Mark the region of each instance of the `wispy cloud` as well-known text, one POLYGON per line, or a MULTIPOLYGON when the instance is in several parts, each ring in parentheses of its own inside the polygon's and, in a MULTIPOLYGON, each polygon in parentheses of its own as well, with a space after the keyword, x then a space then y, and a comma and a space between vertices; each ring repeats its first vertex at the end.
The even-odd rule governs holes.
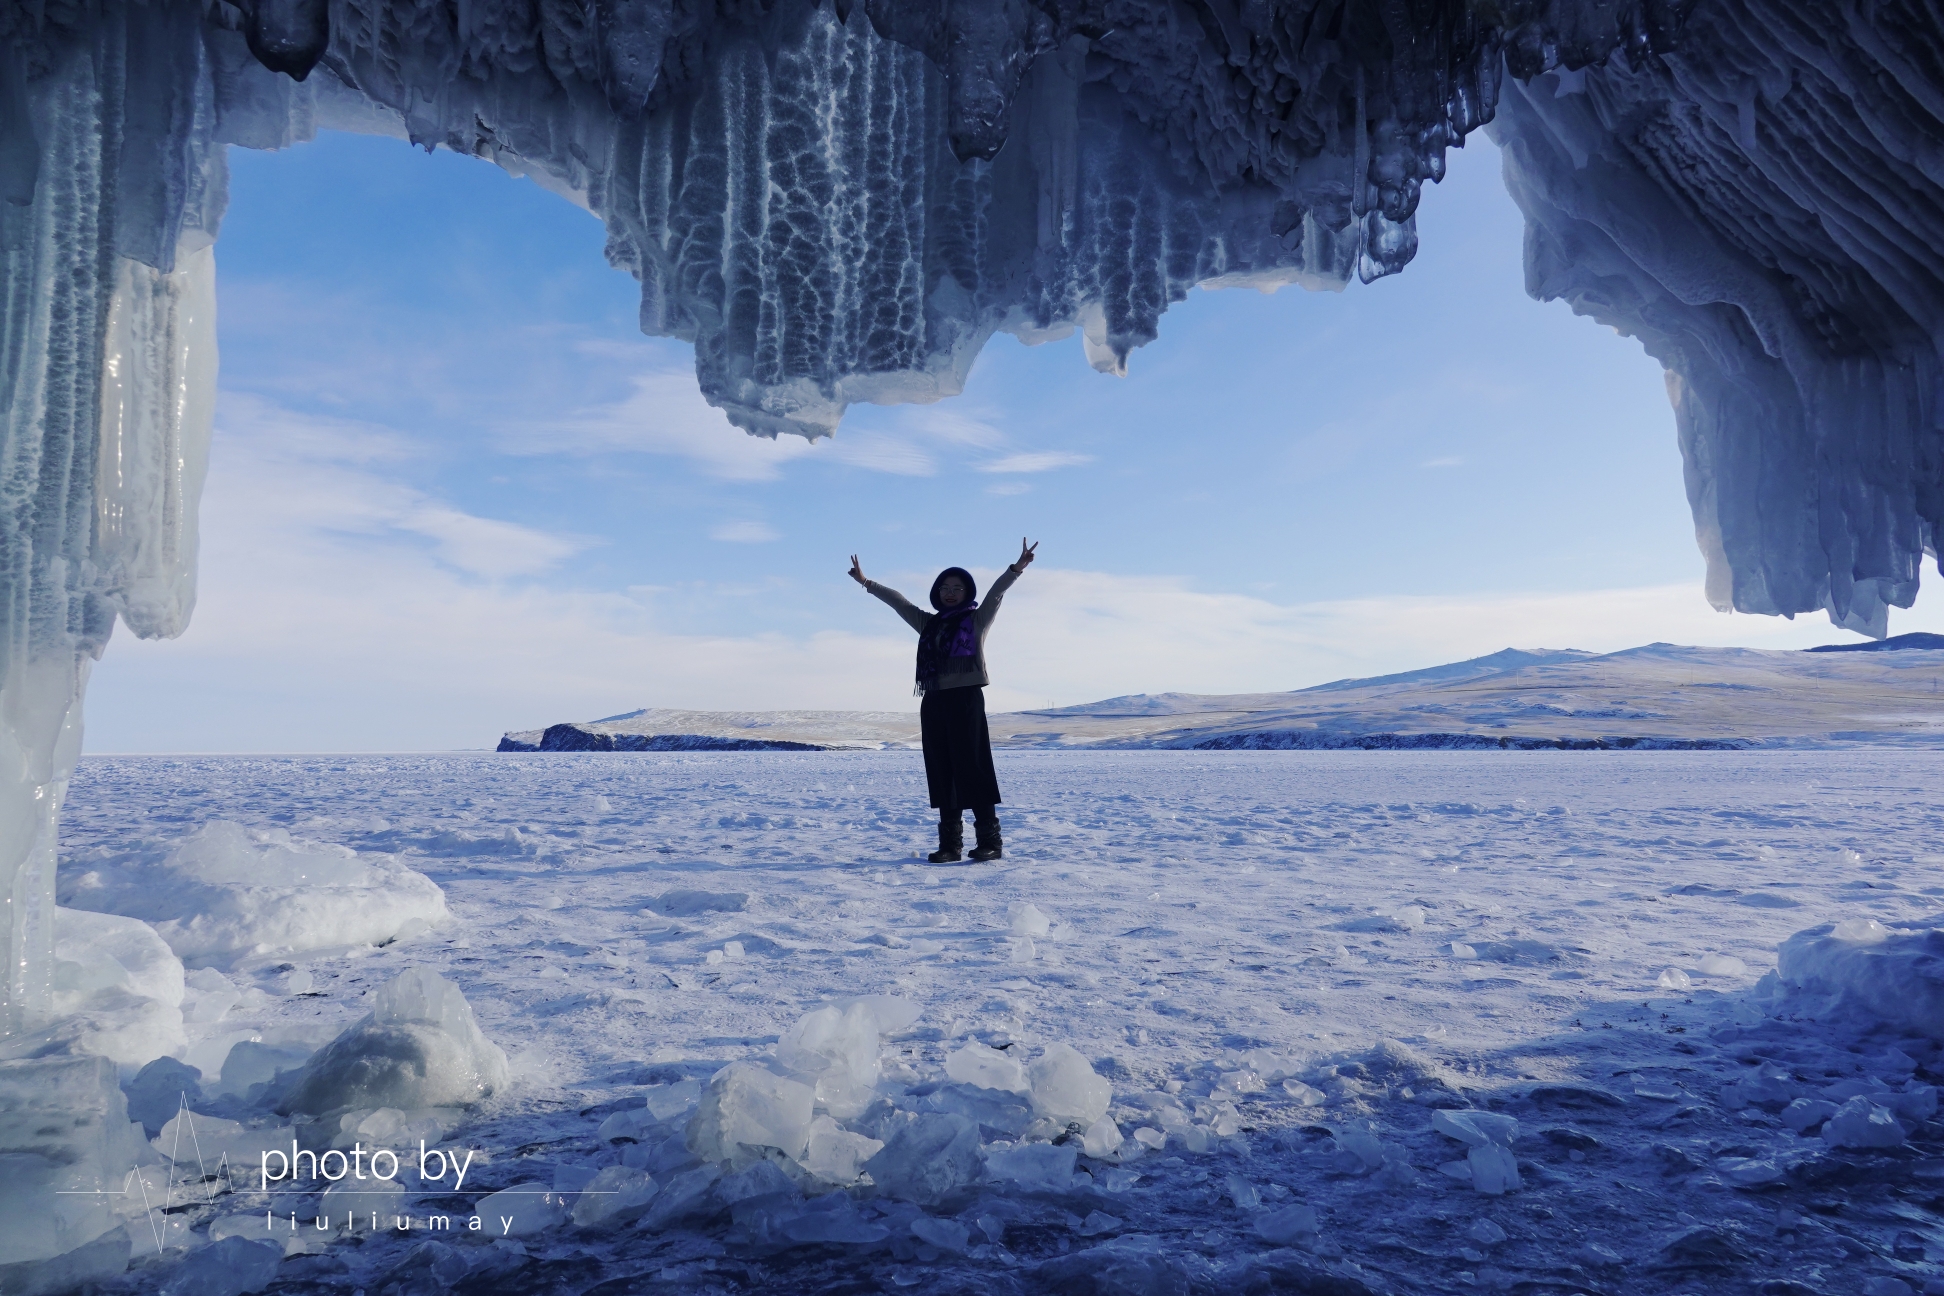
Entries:
POLYGON ((1062 451, 1028 451, 1016 453, 979 465, 979 470, 986 473, 1005 474, 1027 474, 1044 472, 1064 467, 1083 465, 1094 461, 1091 455, 1062 451))
POLYGON ((710 533, 712 540, 735 543, 762 543, 781 539, 780 533, 765 523, 752 520, 726 521, 712 529, 710 533))
POLYGON ((920 446, 911 441, 879 432, 848 432, 840 428, 831 438, 819 442, 813 452, 826 455, 852 467, 902 476, 933 476, 938 470, 937 461, 920 446))
POLYGON ((541 574, 589 545, 587 541, 550 534, 518 524, 475 516, 443 504, 426 501, 395 519, 393 526, 431 539, 440 558, 460 570, 489 580, 541 574))
POLYGON ((901 413, 900 426, 950 444, 979 449, 990 449, 1003 445, 1007 439, 1004 433, 988 421, 967 410, 938 405, 908 407, 901 413))
POLYGON ((555 423, 528 423, 501 429, 500 445, 506 453, 525 455, 568 454, 594 456, 628 452, 677 456, 688 460, 707 475, 730 481, 753 482, 777 479, 784 465, 814 452, 810 442, 798 437, 757 438, 732 425, 723 413, 706 402, 691 371, 670 368, 654 370, 633 377, 629 394, 616 402, 589 407, 555 423))
MULTIPOLYGON (((218 417, 219 434, 246 427, 253 460, 267 473, 274 471, 280 479, 243 504, 247 510, 275 511, 285 526, 307 526, 344 535, 378 538, 408 535, 432 542, 431 552, 440 561, 469 576, 491 580, 540 574, 594 543, 588 538, 556 534, 508 521, 477 516, 373 471, 417 457, 407 440, 391 430, 358 421, 296 413, 259 397, 225 395, 218 417)), ((225 447, 235 441, 224 434, 225 447)))

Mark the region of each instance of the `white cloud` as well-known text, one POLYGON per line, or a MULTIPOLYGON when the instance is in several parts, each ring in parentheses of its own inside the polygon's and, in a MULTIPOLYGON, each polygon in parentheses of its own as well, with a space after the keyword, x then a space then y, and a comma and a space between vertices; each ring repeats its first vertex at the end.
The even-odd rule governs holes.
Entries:
POLYGON ((544 572, 586 546, 584 542, 553 535, 513 523, 470 515, 445 505, 425 503, 397 520, 396 527, 434 539, 439 557, 460 570, 491 580, 544 572))
POLYGON ((1030 492, 1032 488, 1031 484, 1020 481, 1005 481, 993 485, 986 488, 986 493, 995 496, 1015 496, 1030 492))
POLYGON ((1036 473, 1064 467, 1082 465, 1093 461, 1093 456, 1071 452, 1057 451, 1029 451, 1011 454, 979 466, 980 471, 988 473, 1036 473))
POLYGON ((1005 444, 1006 436, 990 423, 965 409, 935 405, 906 407, 900 412, 900 426, 947 443, 975 448, 993 448, 1005 444))
POLYGON ((763 543, 779 539, 781 534, 764 522, 749 520, 726 521, 711 530, 711 538, 719 541, 735 543, 763 543))
POLYGON ((786 464, 820 455, 854 468, 905 476, 929 476, 937 473, 937 461, 913 439, 872 431, 844 432, 813 442, 789 433, 772 438, 754 436, 731 424, 723 412, 706 403, 690 370, 667 368, 634 375, 629 382, 630 394, 615 402, 587 407, 558 422, 521 424, 502 433, 501 448, 509 453, 527 455, 564 454, 595 456, 624 452, 677 456, 688 460, 706 474, 730 482, 759 482, 779 479, 786 464))
POLYGON ((814 452, 828 455, 850 466, 903 476, 931 476, 937 473, 937 463, 923 448, 910 441, 879 432, 847 432, 841 429, 834 436, 820 443, 814 452))
POLYGON ((703 399, 692 371, 662 368, 634 377, 630 394, 614 403, 586 408, 557 423, 524 425, 504 432, 501 446, 507 453, 533 455, 568 453, 593 456, 625 451, 685 457, 707 474, 725 480, 751 482, 777 479, 784 464, 814 452, 811 443, 797 436, 753 437, 730 423, 724 414, 703 399))

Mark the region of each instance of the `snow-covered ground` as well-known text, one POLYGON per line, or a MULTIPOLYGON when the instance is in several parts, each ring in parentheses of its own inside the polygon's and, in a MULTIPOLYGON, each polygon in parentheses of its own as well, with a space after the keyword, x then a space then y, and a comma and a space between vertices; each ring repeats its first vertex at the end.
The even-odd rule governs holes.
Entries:
MULTIPOLYGON (((278 1269, 274 1291, 789 1291, 1846 1292, 1944 1291, 1944 1133, 1923 1083, 1944 1073, 1938 1040, 1882 1026, 1833 1001, 1756 986, 1791 933, 1832 922, 1921 928, 1944 904, 1944 756, 1915 751, 1680 753, 1001 752, 1008 857, 1000 865, 932 867, 920 760, 914 752, 98 758, 83 761, 66 810, 64 878, 155 853, 219 820, 371 853, 372 877, 409 865, 442 887, 449 916, 409 923, 394 943, 299 953, 217 951, 189 958, 188 1053, 252 1034, 297 1056, 365 1014, 377 990, 414 966, 457 982, 512 1076, 443 1138, 474 1156, 464 1190, 385 1203, 421 1223, 303 1247, 278 1269), (770 1059, 793 1022, 828 1001, 894 995, 921 1011, 914 1024, 889 1023, 875 1111, 977 1111, 984 1160, 919 1204, 863 1189, 835 1197, 695 1167, 681 1135, 692 1089, 733 1061, 770 1059), (952 1054, 1003 1070, 1061 1043, 1076 1049, 1113 1088, 1108 1114, 1127 1143, 1101 1156, 1103 1133, 1046 1153, 1025 1096, 942 1083, 952 1054), (565 1193, 524 1239, 426 1238, 422 1221, 517 1184, 565 1193), (658 1183, 642 1221, 600 1230, 561 1220, 597 1168, 626 1162, 658 1183), (1820 1122, 1856 1094, 1880 1096, 1841 1118, 1820 1122)), ((205 1182, 168 1245, 110 1289, 156 1290, 180 1273, 207 1223, 265 1209, 249 1190, 212 1198, 205 1182)), ((210 1114, 285 1125, 234 1096, 204 1104, 210 1114)))

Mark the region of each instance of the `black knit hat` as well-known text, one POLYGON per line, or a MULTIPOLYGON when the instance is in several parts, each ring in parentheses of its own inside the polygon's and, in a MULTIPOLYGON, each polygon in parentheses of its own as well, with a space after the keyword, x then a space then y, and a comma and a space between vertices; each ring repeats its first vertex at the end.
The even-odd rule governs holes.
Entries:
POLYGON ((940 587, 946 578, 955 576, 964 584, 967 593, 965 602, 970 603, 977 599, 977 583, 969 572, 959 567, 951 567, 942 571, 934 581, 929 595, 931 606, 938 611, 944 611, 940 599, 940 587))

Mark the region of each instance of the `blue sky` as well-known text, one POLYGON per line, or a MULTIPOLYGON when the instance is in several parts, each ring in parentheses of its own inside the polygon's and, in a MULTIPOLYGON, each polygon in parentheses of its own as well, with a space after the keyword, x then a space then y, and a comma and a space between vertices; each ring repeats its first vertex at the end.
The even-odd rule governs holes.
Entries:
MULTIPOLYGON (((202 585, 193 626, 177 641, 143 644, 121 632, 96 671, 87 709, 90 751, 396 750, 491 746, 501 731, 646 707, 910 709, 910 634, 843 575, 854 550, 869 573, 918 595, 939 567, 962 563, 989 578, 1032 534, 1042 558, 1012 597, 991 645, 994 708, 1076 702, 1132 691, 1258 691, 1423 666, 1516 645, 1616 649, 1656 640, 1788 648, 1849 638, 1821 620, 1720 616, 1706 607, 1661 372, 1630 340, 1522 294, 1519 222, 1489 143, 1476 137, 1421 205, 1422 251, 1404 275, 1334 293, 1197 292, 1163 318, 1161 340, 1133 354, 1126 379, 1094 373, 1075 338, 1030 348, 1002 336, 986 347, 961 398, 926 407, 853 407, 834 441, 752 440, 699 399, 687 346, 639 334, 635 281, 605 265, 600 224, 567 201, 478 161, 386 139, 333 135, 278 153, 232 151, 231 203, 218 247, 222 395, 203 519, 202 585)), ((1923 605, 1891 629, 1944 628, 1923 605)))

